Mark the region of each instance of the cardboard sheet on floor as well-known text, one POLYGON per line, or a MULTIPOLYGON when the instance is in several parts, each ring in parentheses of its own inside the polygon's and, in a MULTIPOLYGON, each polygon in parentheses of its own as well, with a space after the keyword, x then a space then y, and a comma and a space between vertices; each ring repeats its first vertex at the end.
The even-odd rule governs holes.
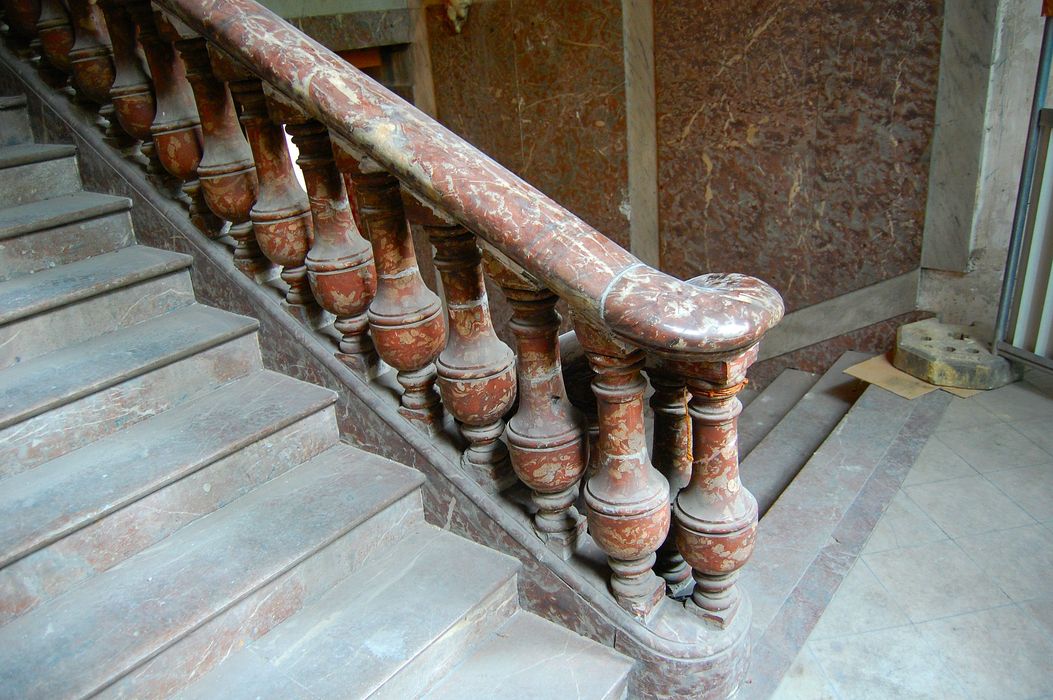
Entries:
POLYGON ((848 374, 867 382, 879 386, 904 398, 912 400, 941 388, 917 378, 894 367, 889 360, 888 355, 879 355, 843 370, 848 374))

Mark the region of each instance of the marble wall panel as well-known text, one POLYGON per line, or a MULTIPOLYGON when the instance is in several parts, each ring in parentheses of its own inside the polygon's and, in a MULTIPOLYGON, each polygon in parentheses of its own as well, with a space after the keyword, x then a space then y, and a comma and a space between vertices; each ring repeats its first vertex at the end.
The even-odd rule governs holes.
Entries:
POLYGON ((663 268, 678 276, 687 278, 708 271, 740 271, 767 279, 783 294, 791 311, 906 272, 918 266, 925 204, 929 146, 934 113, 942 12, 940 0, 906 0, 897 3, 824 1, 775 3, 765 0, 707 2, 703 7, 689 0, 657 0, 655 14, 659 168, 659 208, 663 268))
POLYGON ((620 2, 616 0, 496 0, 473 5, 460 34, 453 31, 441 7, 428 7, 428 29, 438 117, 448 127, 624 246, 628 246, 628 218, 624 212, 628 199, 624 81, 620 2))

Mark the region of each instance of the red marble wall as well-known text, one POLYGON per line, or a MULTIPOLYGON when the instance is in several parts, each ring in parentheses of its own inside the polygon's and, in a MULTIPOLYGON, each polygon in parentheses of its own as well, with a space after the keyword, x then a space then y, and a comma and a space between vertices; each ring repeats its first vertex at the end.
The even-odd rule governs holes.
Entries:
POLYGON ((659 158, 658 184, 662 260, 664 269, 684 279, 708 271, 737 271, 759 276, 776 286, 792 311, 903 273, 919 266, 942 25, 942 0, 851 1, 847 0, 655 0, 655 52, 659 158))
POLYGON ((625 127, 625 103, 620 0, 495 0, 473 4, 460 34, 453 31, 440 4, 428 8, 428 31, 438 117, 441 122, 622 245, 628 245, 628 221, 618 208, 628 199, 625 127))

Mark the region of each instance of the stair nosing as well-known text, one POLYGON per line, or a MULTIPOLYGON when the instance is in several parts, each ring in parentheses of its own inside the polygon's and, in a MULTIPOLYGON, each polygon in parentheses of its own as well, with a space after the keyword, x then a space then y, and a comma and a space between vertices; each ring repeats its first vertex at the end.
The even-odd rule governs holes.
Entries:
MULTIPOLYGON (((336 402, 336 394, 327 390, 328 395, 296 412, 287 413, 263 429, 240 437, 205 455, 198 455, 191 461, 170 472, 164 477, 127 492, 119 499, 114 499, 108 507, 100 508, 75 522, 71 522, 35 538, 28 544, 0 553, 0 570, 96 522, 121 509, 194 474, 257 442, 317 413, 326 410, 336 402)), ((148 430, 157 424, 151 422, 162 418, 171 412, 188 411, 200 403, 206 402, 214 398, 215 393, 226 390, 261 373, 276 375, 285 378, 289 378, 267 370, 261 370, 221 386, 191 401, 159 414, 126 430, 134 430, 139 425, 141 430, 148 430)), ((121 439, 122 432, 117 432, 65 454, 74 455, 81 450, 94 446, 96 450, 101 443, 121 439)), ((55 461, 67 456, 63 455, 35 467, 30 471, 36 471, 55 461)), ((322 388, 315 385, 309 385, 317 390, 322 388)), ((17 478, 17 474, 5 480, 17 478)))
POLYGON ((16 94, 18 95, 0 96, 0 111, 19 109, 27 106, 28 102, 26 95, 22 94, 16 94))
POLYGON ((112 291, 129 287, 145 281, 161 277, 187 269, 192 265, 193 259, 190 255, 161 250, 140 245, 133 245, 122 249, 53 268, 14 278, 0 284, 0 293, 5 286, 23 282, 32 278, 49 278, 60 275, 65 268, 90 263, 96 263, 105 256, 135 255, 142 250, 151 250, 163 254, 162 259, 139 267, 118 277, 108 277, 102 285, 98 283, 61 294, 57 294, 24 306, 7 310, 0 310, 0 327, 25 319, 44 314, 52 310, 97 297, 112 291))
MULTIPOLYGON (((409 472, 416 473, 420 478, 410 478, 395 491, 384 498, 372 504, 372 509, 361 518, 344 523, 329 534, 325 540, 311 546, 258 581, 246 590, 237 593, 210 613, 202 615, 200 619, 182 628, 151 652, 141 655, 128 663, 124 669, 109 673, 107 678, 86 692, 85 696, 96 695, 175 645, 212 620, 217 618, 256 591, 265 587, 301 564, 420 487, 424 480, 423 474, 402 465, 396 465, 409 472)), ((119 567, 127 567, 132 560, 145 555, 158 546, 171 546, 171 540, 177 536, 190 537, 186 533, 197 527, 203 527, 202 523, 230 509, 240 501, 254 494, 282 477, 278 477, 223 508, 202 517, 165 539, 122 563, 119 567)), ((291 475, 316 460, 327 459, 331 453, 341 450, 359 450, 345 443, 339 442, 333 446, 281 476, 291 475)), ((101 578, 105 573, 95 579, 101 578)))
POLYGON ((65 200, 90 196, 96 203, 87 202, 83 208, 72 210, 61 216, 49 218, 45 216, 26 223, 11 226, 5 229, 0 224, 0 240, 6 240, 45 231, 67 225, 104 217, 130 210, 133 204, 129 198, 91 192, 78 192, 61 195, 55 197, 3 208, 4 212, 24 207, 28 208, 56 200, 65 200))
POLYGON ((75 157, 77 153, 77 147, 71 144, 54 144, 29 142, 0 147, 0 171, 25 166, 33 165, 75 157))
MULTIPOLYGON (((192 344, 179 347, 176 351, 157 356, 145 363, 126 368, 121 372, 79 387, 65 394, 51 397, 28 408, 24 408, 8 416, 0 415, 0 431, 20 422, 34 418, 55 408, 64 405, 175 363, 255 332, 259 329, 259 321, 245 316, 243 321, 238 325, 206 338, 199 339, 192 344)), ((91 345, 103 345, 106 341, 113 342, 116 336, 129 336, 142 331, 141 326, 152 322, 171 321, 173 314, 200 313, 203 308, 222 314, 228 313, 200 304, 193 304, 178 308, 144 321, 97 336, 76 347, 76 351, 85 352, 91 350, 91 345)), ((47 361, 59 353, 72 351, 71 347, 64 347, 15 365, 11 368, 31 367, 33 363, 47 361)))

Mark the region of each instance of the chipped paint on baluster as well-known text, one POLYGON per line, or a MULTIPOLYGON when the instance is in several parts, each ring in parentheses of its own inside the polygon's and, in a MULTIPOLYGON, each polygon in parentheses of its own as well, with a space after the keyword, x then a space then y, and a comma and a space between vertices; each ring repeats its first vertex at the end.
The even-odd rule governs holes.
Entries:
POLYGON ((118 121, 128 134, 141 141, 148 141, 151 136, 150 128, 156 114, 156 106, 153 91, 137 50, 134 25, 126 9, 114 0, 105 0, 99 4, 105 17, 112 46, 115 69, 115 77, 109 91, 109 96, 114 106, 118 121))
POLYGON ((69 15, 60 0, 42 0, 39 17, 36 24, 37 35, 41 43, 41 53, 50 65, 65 74, 70 74, 72 69, 69 56, 70 51, 74 43, 74 37, 69 15))
POLYGON ((109 40, 100 10, 95 0, 70 0, 69 7, 72 16, 75 41, 68 54, 73 75, 73 83, 79 95, 97 105, 105 105, 109 99, 109 91, 115 77, 114 65, 111 58, 109 40))

